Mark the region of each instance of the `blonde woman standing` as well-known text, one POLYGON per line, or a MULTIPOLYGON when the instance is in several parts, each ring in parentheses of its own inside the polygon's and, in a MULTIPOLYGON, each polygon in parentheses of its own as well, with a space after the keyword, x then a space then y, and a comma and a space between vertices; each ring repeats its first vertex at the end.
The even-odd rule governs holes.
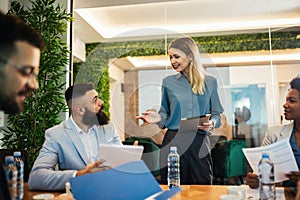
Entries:
POLYGON ((136 117, 148 123, 157 123, 160 128, 169 128, 164 137, 161 150, 161 184, 167 184, 167 155, 169 154, 170 146, 176 146, 180 155, 180 172, 181 184, 212 184, 212 161, 209 149, 209 141, 208 136, 214 127, 219 127, 221 123, 221 119, 220 115, 223 111, 218 94, 218 84, 216 78, 206 73, 200 62, 200 54, 194 39, 187 37, 176 39, 169 44, 168 51, 169 58, 172 66, 178 73, 164 78, 162 84, 162 97, 160 111, 157 113, 150 111, 142 113, 143 115, 136 117), (180 125, 181 118, 196 117, 206 114, 212 114, 209 122, 202 124, 194 128, 198 131, 193 132, 177 133, 180 125))

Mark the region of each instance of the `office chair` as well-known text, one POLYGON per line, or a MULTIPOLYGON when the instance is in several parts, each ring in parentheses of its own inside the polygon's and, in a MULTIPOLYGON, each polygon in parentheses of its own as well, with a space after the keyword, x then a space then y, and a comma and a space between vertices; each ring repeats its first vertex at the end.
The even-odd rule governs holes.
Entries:
POLYGON ((243 183, 243 177, 245 177, 247 172, 247 162, 245 157, 242 151, 242 148, 246 148, 246 141, 244 140, 224 140, 217 142, 215 146, 212 150, 211 152, 213 163, 213 172, 214 178, 215 180, 220 179, 221 184, 225 184, 225 180, 228 178, 231 178, 238 177, 241 184, 243 183))
POLYGON ((142 158, 141 158, 145 163, 153 175, 154 177, 158 177, 160 174, 160 165, 159 160, 160 154, 160 150, 159 148, 151 138, 135 137, 129 137, 122 143, 124 144, 131 145, 137 140, 139 145, 143 145, 144 148, 142 158))

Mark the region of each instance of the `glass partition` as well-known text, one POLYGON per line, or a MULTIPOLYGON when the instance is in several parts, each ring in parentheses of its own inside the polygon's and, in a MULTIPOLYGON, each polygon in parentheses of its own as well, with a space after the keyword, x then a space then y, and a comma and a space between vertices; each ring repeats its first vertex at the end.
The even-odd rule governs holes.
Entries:
MULTIPOLYGON (((212 4, 218 4, 218 8, 227 2, 225 1, 167 1, 161 3, 153 2, 152 6, 156 8, 155 18, 149 11, 149 18, 143 22, 140 18, 139 24, 133 29, 124 28, 124 33, 115 38, 106 39, 98 49, 102 54, 104 60, 108 60, 110 79, 110 109, 111 117, 123 139, 139 133, 141 122, 134 117, 149 109, 159 110, 161 98, 161 84, 163 78, 176 72, 171 68, 167 55, 167 47, 171 40, 178 37, 189 36, 195 40, 199 48, 205 70, 217 78, 219 85, 219 93, 228 125, 231 126, 230 132, 219 131, 213 134, 221 134, 226 135, 228 139, 246 137, 248 146, 259 146, 261 143, 268 126, 289 122, 284 120, 282 107, 290 80, 299 74, 300 53, 299 48, 300 28, 288 17, 282 16, 282 20, 272 18, 272 14, 276 12, 275 8, 279 1, 261 1, 261 6, 249 4, 243 6, 249 9, 257 9, 256 16, 247 16, 247 12, 233 12, 240 17, 231 16, 227 8, 223 10, 219 9, 218 14, 229 22, 222 24, 207 17, 213 8, 212 4), (182 15, 184 24, 180 27, 174 27, 172 18, 182 15), (159 27, 147 27, 151 20, 159 22, 159 27), (191 24, 194 22, 188 20, 193 15, 200 24, 191 24), (265 16, 265 21, 257 18, 265 16), (182 13, 187 9, 191 12, 182 13), (200 6, 195 8, 195 2, 200 6), (181 7, 175 6, 180 2, 181 7)), ((129 10, 134 11, 134 6, 138 7, 141 5, 132 5, 129 10)), ((128 20, 134 17, 128 13, 128 20)))

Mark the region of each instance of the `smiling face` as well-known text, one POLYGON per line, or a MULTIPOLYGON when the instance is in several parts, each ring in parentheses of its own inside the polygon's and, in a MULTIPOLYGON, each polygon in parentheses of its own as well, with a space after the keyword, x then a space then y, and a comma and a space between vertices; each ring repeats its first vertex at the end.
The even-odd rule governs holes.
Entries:
POLYGON ((296 89, 290 89, 288 92, 286 97, 286 101, 284 105, 283 104, 284 109, 284 113, 286 121, 287 120, 300 120, 300 92, 296 89))
POLYGON ((178 49, 174 48, 170 48, 168 51, 169 58, 172 66, 177 72, 187 73, 188 72, 188 68, 190 64, 191 60, 190 56, 187 55, 182 51, 178 49))
POLYGON ((7 60, 1 62, 5 62, 5 66, 3 68, 0 73, 0 83, 2 87, 0 91, 0 96, 1 100, 0 109, 8 113, 18 113, 24 110, 24 101, 27 95, 29 95, 31 91, 38 89, 38 83, 36 77, 38 73, 39 69, 40 59, 40 50, 26 42, 18 41, 16 44, 16 53, 11 57, 7 60))

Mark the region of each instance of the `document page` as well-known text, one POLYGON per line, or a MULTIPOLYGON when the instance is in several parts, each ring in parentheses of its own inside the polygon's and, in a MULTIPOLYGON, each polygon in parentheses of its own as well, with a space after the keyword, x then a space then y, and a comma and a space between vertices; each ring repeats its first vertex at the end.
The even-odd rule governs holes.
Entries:
POLYGON ((104 165, 107 165, 111 167, 115 167, 123 164, 129 162, 139 160, 141 159, 144 147, 143 146, 123 145, 100 144, 99 147, 99 159, 104 159, 105 161, 104 165))
POLYGON ((288 138, 286 138, 270 145, 260 147, 250 148, 244 148, 242 149, 244 154, 254 173, 258 174, 258 164, 262 156, 263 151, 264 152, 268 152, 271 160, 274 164, 274 168, 275 182, 281 182, 289 179, 284 175, 287 173, 291 171, 298 171, 298 167, 293 153, 288 138))

